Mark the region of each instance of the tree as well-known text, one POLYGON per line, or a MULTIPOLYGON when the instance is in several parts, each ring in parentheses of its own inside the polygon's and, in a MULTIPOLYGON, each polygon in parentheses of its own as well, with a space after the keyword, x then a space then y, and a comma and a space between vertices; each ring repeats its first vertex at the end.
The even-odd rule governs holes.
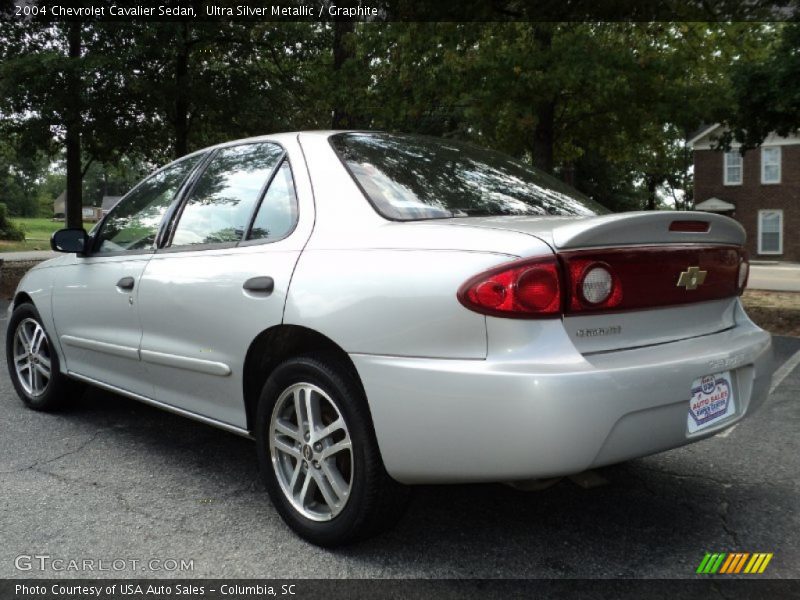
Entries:
POLYGON ((127 74, 115 60, 119 34, 112 23, 96 23, 85 25, 75 22, 50 24, 34 19, 2 22, 0 33, 0 112, 4 117, 0 128, 3 134, 15 142, 18 155, 43 153, 54 158, 66 148, 67 225, 74 227, 81 226, 82 179, 86 169, 96 160, 112 162, 141 143, 142 130, 138 126, 139 114, 126 95, 127 74))
POLYGON ((126 82, 126 94, 138 111, 141 131, 149 132, 139 147, 146 158, 160 163, 183 155, 197 148, 234 138, 280 131, 289 127, 295 116, 304 110, 303 99, 298 97, 303 69, 294 67, 307 53, 291 35, 296 32, 302 40, 303 30, 310 31, 315 24, 292 23, 279 27, 274 22, 255 25, 241 22, 199 23, 185 21, 180 23, 136 23, 123 26, 117 24, 134 43, 124 47, 118 57, 131 74, 126 82))
POLYGON ((657 208, 664 188, 687 188, 690 159, 684 143, 690 132, 722 110, 728 97, 728 66, 747 55, 760 38, 760 28, 751 24, 657 23, 499 23, 414 23, 360 24, 353 32, 353 74, 343 67, 338 77, 347 76, 350 114, 365 114, 358 126, 403 130, 466 138, 506 151, 597 195, 596 199, 614 208, 657 208))
POLYGON ((782 136, 787 136, 800 130, 800 23, 787 23, 771 26, 772 38, 767 46, 767 53, 759 60, 738 63, 733 71, 732 78, 734 110, 722 120, 730 128, 722 140, 723 144, 728 144, 734 139, 740 142, 743 150, 759 146, 769 134, 774 132, 782 136))

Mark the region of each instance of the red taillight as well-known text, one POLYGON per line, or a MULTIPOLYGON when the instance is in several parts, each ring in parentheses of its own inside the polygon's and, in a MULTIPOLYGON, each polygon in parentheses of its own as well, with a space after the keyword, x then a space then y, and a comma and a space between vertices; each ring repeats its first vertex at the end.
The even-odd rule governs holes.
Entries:
POLYGON ((727 246, 681 245, 573 250, 562 252, 555 256, 518 261, 499 266, 470 279, 458 290, 458 299, 467 308, 488 315, 518 318, 552 317, 637 310, 709 301, 741 295, 747 283, 749 268, 748 258, 744 249, 727 246))
POLYGON ((560 271, 555 256, 542 259, 525 260, 507 264, 490 270, 470 279, 458 290, 458 299, 466 307, 477 312, 490 315, 518 318, 528 318, 561 316, 561 294, 560 271))
POLYGON ((695 220, 680 220, 671 222, 669 229, 670 231, 683 232, 694 232, 703 233, 708 231, 710 226, 710 222, 695 220))

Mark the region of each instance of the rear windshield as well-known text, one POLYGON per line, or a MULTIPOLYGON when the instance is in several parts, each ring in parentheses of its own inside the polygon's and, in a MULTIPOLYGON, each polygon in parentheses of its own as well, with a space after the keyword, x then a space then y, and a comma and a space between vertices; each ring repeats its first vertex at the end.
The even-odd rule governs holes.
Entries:
POLYGON ((559 180, 506 155, 463 143, 422 136, 378 133, 345 133, 331 136, 330 143, 379 213, 391 220, 412 220, 480 216, 521 215, 592 215, 608 213, 605 208, 559 180))

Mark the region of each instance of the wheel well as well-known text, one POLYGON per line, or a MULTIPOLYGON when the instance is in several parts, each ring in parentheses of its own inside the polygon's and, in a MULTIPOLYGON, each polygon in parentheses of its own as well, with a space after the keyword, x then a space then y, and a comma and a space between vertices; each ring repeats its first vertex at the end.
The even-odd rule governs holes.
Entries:
POLYGON ((34 304, 32 298, 25 292, 19 292, 15 297, 13 301, 13 308, 16 308, 22 304, 27 303, 34 304))
POLYGON ((355 366, 347 353, 332 340, 316 331, 301 326, 289 325, 279 325, 264 331, 253 340, 246 354, 243 373, 243 392, 245 404, 248 430, 253 431, 259 397, 266 380, 277 366, 289 358, 313 353, 318 354, 322 353, 333 357, 349 368, 357 384, 363 388, 355 366))

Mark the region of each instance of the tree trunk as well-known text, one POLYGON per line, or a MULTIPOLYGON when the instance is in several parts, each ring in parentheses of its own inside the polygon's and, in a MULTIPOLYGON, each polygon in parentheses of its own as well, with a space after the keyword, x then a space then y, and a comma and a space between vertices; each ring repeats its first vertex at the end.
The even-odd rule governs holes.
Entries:
POLYGON ((334 26, 333 53, 334 88, 339 92, 335 95, 335 103, 332 114, 332 129, 345 129, 353 127, 353 118, 343 105, 347 92, 346 82, 341 81, 340 71, 347 60, 353 57, 352 47, 345 43, 345 36, 354 32, 355 28, 355 23, 351 21, 335 21, 334 26))
POLYGON ((555 103, 551 101, 540 105, 537 115, 537 124, 534 130, 534 135, 532 153, 534 166, 552 175, 554 168, 555 121, 555 103))
MULTIPOLYGON (((540 103, 536 111, 537 121, 533 134, 532 155, 534 166, 552 175, 554 167, 555 123, 556 103, 554 98, 540 103)), ((545 55, 550 54, 552 47, 553 25, 549 23, 533 23, 533 36, 537 46, 537 50, 545 55)))
POLYGON ((67 83, 69 91, 69 101, 65 123, 66 131, 66 166, 67 174, 65 208, 66 226, 73 228, 82 228, 82 177, 81 154, 81 99, 82 95, 80 73, 78 64, 81 54, 81 23, 72 21, 68 26, 68 54, 70 61, 67 83))
POLYGON ((189 26, 188 22, 182 22, 179 27, 179 38, 175 67, 175 86, 174 109, 175 113, 174 126, 175 139, 174 148, 174 158, 178 158, 188 153, 189 115, 188 65, 189 61, 189 48, 188 44, 189 34, 189 26))
POLYGON ((646 179, 648 196, 647 194, 647 210, 656 210, 657 206, 657 196, 656 191, 658 183, 654 176, 648 176, 646 179))

